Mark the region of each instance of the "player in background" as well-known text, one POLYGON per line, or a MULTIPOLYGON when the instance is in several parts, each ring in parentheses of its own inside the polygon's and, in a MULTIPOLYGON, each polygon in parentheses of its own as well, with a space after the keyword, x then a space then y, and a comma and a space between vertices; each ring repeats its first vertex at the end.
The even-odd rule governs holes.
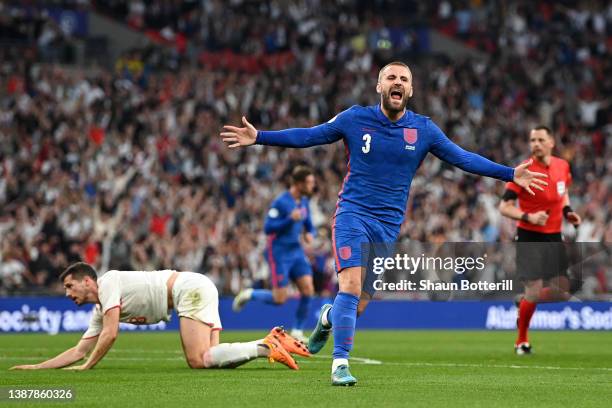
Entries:
POLYGON ((395 243, 404 217, 411 181, 428 152, 466 171, 507 181, 513 181, 530 192, 547 182, 539 178, 546 175, 527 171, 528 163, 519 166, 515 169, 497 164, 478 155, 464 150, 449 140, 431 119, 406 109, 408 99, 413 95, 412 74, 408 66, 401 62, 393 62, 380 69, 375 91, 380 95, 380 104, 366 107, 354 106, 340 113, 326 123, 309 128, 300 128, 275 131, 259 131, 243 117, 243 127, 226 125, 221 136, 231 149, 255 144, 291 147, 306 147, 332 143, 342 139, 347 150, 348 168, 339 196, 333 223, 332 237, 339 285, 339 291, 332 305, 323 305, 316 327, 309 339, 309 350, 314 354, 323 347, 332 330, 334 337, 334 345, 332 369, 332 385, 355 385, 357 380, 350 374, 348 359, 353 344, 357 314, 364 309, 374 290, 371 284, 373 272, 365 268, 366 276, 362 279, 362 244, 383 243, 395 243), (362 290, 366 293, 360 302, 362 290))
POLYGON ((301 294, 291 335, 301 340, 306 340, 303 333, 304 325, 309 313, 311 301, 314 293, 312 270, 300 242, 301 236, 306 244, 312 244, 315 231, 310 217, 309 199, 313 193, 315 186, 315 177, 313 171, 308 167, 300 165, 293 169, 289 189, 277 197, 273 202, 265 219, 264 230, 267 236, 267 242, 264 256, 269 266, 272 290, 264 289, 245 289, 236 296, 233 303, 233 310, 238 312, 250 301, 258 301, 270 304, 281 305, 287 301, 289 280, 293 281, 301 294))
POLYGON ((85 370, 93 368, 110 350, 118 335, 120 322, 136 324, 150 324, 169 320, 171 310, 175 308, 179 317, 181 343, 189 368, 233 368, 259 357, 266 357, 272 362, 277 361, 296 371, 298 367, 289 352, 309 356, 305 346, 279 328, 274 328, 265 338, 245 343, 219 343, 219 332, 222 328, 218 310, 218 292, 212 281, 204 275, 191 272, 180 272, 169 270, 148 272, 140 271, 109 271, 99 278, 93 267, 80 261, 68 267, 60 276, 68 297, 78 305, 95 304, 89 327, 77 345, 50 359, 38 364, 14 366, 10 369, 45 369, 66 367, 90 355, 83 364, 67 368, 73 370, 85 370))
POLYGON ((568 300, 571 296, 569 292, 570 283, 567 274, 568 261, 564 250, 561 232, 563 218, 577 227, 581 222, 580 216, 571 209, 568 188, 572 181, 569 162, 552 155, 555 144, 551 130, 543 125, 531 129, 529 139, 531 158, 522 163, 530 163, 529 170, 548 174, 548 184, 543 191, 532 196, 522 187, 513 182, 508 182, 499 208, 502 215, 518 221, 516 238, 517 244, 517 274, 524 284, 524 294, 518 305, 518 315, 517 326, 518 334, 515 344, 515 351, 517 355, 531 354, 531 348, 528 338, 529 323, 538 303, 568 300), (540 244, 522 244, 527 242, 540 244), (517 198, 519 206, 515 207, 517 198))

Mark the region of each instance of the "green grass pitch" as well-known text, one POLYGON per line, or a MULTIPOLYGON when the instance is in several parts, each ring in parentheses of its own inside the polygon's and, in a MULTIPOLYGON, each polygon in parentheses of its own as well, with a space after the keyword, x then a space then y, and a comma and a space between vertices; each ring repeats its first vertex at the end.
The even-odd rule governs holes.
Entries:
MULTIPOLYGON (((531 339, 536 355, 517 357, 512 352, 513 332, 456 331, 358 331, 350 370, 358 379, 357 387, 339 388, 330 386, 330 343, 319 355, 309 359, 299 358, 300 371, 291 371, 279 364, 271 365, 262 359, 233 370, 189 370, 183 358, 178 333, 121 333, 112 350, 95 369, 85 372, 54 370, 30 371, 6 371, 10 366, 41 361, 75 344, 80 334, 43 335, 21 334, 0 336, 0 387, 72 387, 75 392, 75 401, 60 403, 0 402, 3 406, 58 406, 113 407, 121 405, 140 407, 230 407, 234 406, 297 407, 307 406, 350 407, 406 406, 415 407, 493 407, 510 406, 527 407, 550 406, 599 407, 612 405, 612 332, 532 332, 531 339)), ((264 332, 229 332, 222 333, 222 342, 247 341, 263 336, 264 332)))

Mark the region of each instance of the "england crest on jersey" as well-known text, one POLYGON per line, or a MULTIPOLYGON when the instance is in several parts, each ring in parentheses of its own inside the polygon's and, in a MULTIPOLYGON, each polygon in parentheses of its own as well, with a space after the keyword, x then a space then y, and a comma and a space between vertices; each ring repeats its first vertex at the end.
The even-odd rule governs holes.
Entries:
POLYGON ((416 143, 418 138, 417 129, 409 128, 405 128, 403 131, 404 139, 406 143, 410 144, 414 144, 416 143))

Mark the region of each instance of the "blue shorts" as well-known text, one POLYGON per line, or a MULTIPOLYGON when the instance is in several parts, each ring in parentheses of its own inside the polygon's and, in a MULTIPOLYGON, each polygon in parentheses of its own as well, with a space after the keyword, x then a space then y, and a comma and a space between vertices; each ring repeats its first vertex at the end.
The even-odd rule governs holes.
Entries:
POLYGON ((373 273, 371 265, 374 256, 385 257, 394 256, 394 245, 399 235, 400 227, 383 222, 377 219, 349 213, 342 213, 335 217, 332 229, 332 237, 336 271, 338 273, 347 267, 364 267, 365 273, 363 280, 363 290, 372 296, 375 291, 373 287, 373 282, 380 277, 373 273), (372 250, 373 254, 363 253, 363 250, 368 248, 372 250))
POLYGON ((273 239, 269 238, 265 253, 265 258, 270 268, 271 282, 273 288, 283 288, 289 285, 289 279, 294 281, 303 276, 307 275, 312 276, 312 269, 301 247, 285 247, 272 244, 273 239))

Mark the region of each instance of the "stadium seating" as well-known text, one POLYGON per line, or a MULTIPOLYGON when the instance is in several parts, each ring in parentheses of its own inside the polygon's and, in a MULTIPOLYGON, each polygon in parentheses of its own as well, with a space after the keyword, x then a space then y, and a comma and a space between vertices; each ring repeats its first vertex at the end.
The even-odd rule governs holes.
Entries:
MULTIPOLYGON (((385 35, 396 31, 368 13, 364 2, 344 2, 329 9, 300 9, 293 1, 288 8, 261 7, 253 18, 251 8, 201 8, 182 10, 172 29, 184 33, 189 42, 181 54, 163 47, 149 46, 126 53, 112 66, 95 70, 49 62, 72 62, 51 52, 43 32, 22 37, 0 50, 0 221, 0 292, 59 291, 56 277, 69 262, 82 259, 105 269, 182 269, 208 273, 224 295, 235 293, 244 285, 264 278, 262 221, 268 204, 283 187, 281 182, 289 164, 304 161, 316 167, 319 180, 313 220, 326 235, 346 165, 344 149, 340 144, 304 150, 267 148, 236 152, 225 149, 218 136, 222 123, 236 123, 243 112, 259 128, 309 127, 327 120, 353 104, 376 104, 374 89, 377 68, 395 54, 414 68, 415 95, 409 107, 434 119, 458 144, 498 161, 513 165, 525 157, 528 126, 543 124, 555 129, 558 154, 573 164, 573 205, 585 220, 579 232, 579 240, 612 242, 612 166, 605 160, 611 156, 612 112, 610 105, 612 66, 602 51, 610 48, 611 12, 598 7, 581 14, 569 7, 541 10, 541 18, 528 18, 525 8, 496 13, 483 6, 449 12, 443 1, 419 10, 422 21, 489 53, 485 60, 451 61, 416 45, 411 29, 400 30, 399 41, 385 35), (569 23, 574 34, 561 37, 548 35, 559 24, 569 23), (235 21, 235 27, 195 23, 201 21, 235 21), (251 56, 258 55, 262 69, 250 70, 251 56), (474 30, 487 33, 485 42, 475 40, 474 30), (229 60, 216 67, 217 56, 222 52, 229 60), (298 20, 303 23, 289 35, 288 27, 298 20), (480 24, 496 20, 499 31, 480 24), (19 51, 24 42, 31 48, 25 54, 19 51), (235 19, 220 18, 219 13, 231 14, 235 19), (388 37, 394 54, 384 45, 388 37), (278 63, 279 54, 291 57, 278 63)), ((470 176, 429 157, 413 184, 401 239, 496 242, 510 240, 514 229, 495 209, 504 184, 470 176)), ((326 292, 333 290, 330 244, 322 239, 314 257, 326 292)), ((165 29, 164 21, 147 17, 139 21, 137 6, 128 15, 127 23, 139 29, 165 29)), ((1 31, 18 33, 23 21, 2 17, 1 31)), ((54 41, 70 43, 70 39, 59 35, 54 41)))

